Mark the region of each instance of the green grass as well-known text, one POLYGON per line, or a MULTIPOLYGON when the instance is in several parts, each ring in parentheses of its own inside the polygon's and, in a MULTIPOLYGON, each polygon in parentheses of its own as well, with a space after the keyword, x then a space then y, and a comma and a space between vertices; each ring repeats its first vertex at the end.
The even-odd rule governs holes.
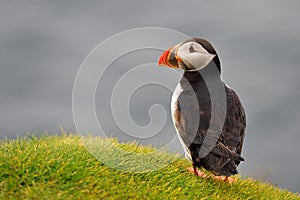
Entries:
MULTIPOLYGON (((244 178, 240 178, 238 182, 231 185, 211 179, 205 179, 197 177, 187 172, 185 168, 191 165, 184 159, 177 159, 176 161, 161 170, 144 173, 125 173, 106 166, 91 155, 86 149, 81 139, 78 135, 62 133, 64 134, 52 136, 44 135, 38 138, 33 136, 28 136, 14 140, 4 140, 0 142, 0 199, 281 199, 300 199, 298 195, 285 190, 280 189, 274 186, 244 178)), ((139 146, 136 144, 120 144, 115 140, 111 140, 121 148, 139 153, 144 152, 155 152, 154 148, 139 146)), ((156 157, 173 159, 172 155, 162 153, 156 157)), ((155 159, 150 159, 144 163, 153 161, 155 163, 155 159)), ((109 157, 113 160, 112 155, 108 153, 109 157)))

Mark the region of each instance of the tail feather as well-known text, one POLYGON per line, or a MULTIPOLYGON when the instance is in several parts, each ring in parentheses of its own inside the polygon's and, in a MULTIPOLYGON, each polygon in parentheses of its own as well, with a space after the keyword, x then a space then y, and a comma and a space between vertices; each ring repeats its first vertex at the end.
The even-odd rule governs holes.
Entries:
POLYGON ((223 143, 218 142, 212 150, 211 153, 224 157, 234 160, 239 161, 244 161, 244 158, 242 157, 237 153, 231 150, 222 144, 223 143))

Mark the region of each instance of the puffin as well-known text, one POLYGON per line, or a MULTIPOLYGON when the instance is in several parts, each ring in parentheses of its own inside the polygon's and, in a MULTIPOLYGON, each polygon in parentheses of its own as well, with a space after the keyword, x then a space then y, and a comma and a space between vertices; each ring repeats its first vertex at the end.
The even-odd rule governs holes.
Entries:
POLYGON ((221 80, 221 63, 218 55, 211 43, 204 39, 200 38, 191 38, 172 47, 163 52, 158 61, 158 65, 174 68, 182 69, 183 73, 182 77, 173 93, 171 105, 172 118, 177 134, 185 153, 185 157, 192 163, 192 167, 188 167, 188 171, 200 177, 209 177, 231 183, 237 180, 230 176, 238 174, 237 166, 245 159, 241 155, 243 143, 245 135, 246 121, 245 112, 237 93, 221 80), (219 94, 223 93, 223 99, 212 99, 212 93, 219 94), (213 174, 208 175, 200 170, 202 167, 213 174), (215 102, 220 102, 221 106, 216 106, 215 102), (223 115, 217 113, 223 111, 223 115))

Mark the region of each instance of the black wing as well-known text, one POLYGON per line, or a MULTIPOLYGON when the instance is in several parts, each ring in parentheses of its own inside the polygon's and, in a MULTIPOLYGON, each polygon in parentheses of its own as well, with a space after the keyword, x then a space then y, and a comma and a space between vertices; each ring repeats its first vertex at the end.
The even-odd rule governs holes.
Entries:
MULTIPOLYGON (((236 93, 230 88, 225 86, 226 87, 227 107, 226 119, 224 125, 222 133, 220 138, 220 142, 233 151, 240 155, 241 155, 242 148, 245 135, 246 121, 245 112, 243 107, 236 93)), ((241 162, 238 160, 235 161, 237 165, 241 162)))

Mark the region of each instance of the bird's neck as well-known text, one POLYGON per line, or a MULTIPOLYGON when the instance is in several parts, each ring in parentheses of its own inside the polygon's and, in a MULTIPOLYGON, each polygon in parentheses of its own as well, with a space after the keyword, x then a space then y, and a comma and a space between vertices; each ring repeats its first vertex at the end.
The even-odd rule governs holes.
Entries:
POLYGON ((187 71, 189 70, 184 71, 183 78, 190 82, 206 83, 205 82, 206 79, 207 81, 207 78, 215 80, 220 80, 220 71, 215 68, 213 68, 209 66, 205 67, 205 68, 198 71, 187 71))

